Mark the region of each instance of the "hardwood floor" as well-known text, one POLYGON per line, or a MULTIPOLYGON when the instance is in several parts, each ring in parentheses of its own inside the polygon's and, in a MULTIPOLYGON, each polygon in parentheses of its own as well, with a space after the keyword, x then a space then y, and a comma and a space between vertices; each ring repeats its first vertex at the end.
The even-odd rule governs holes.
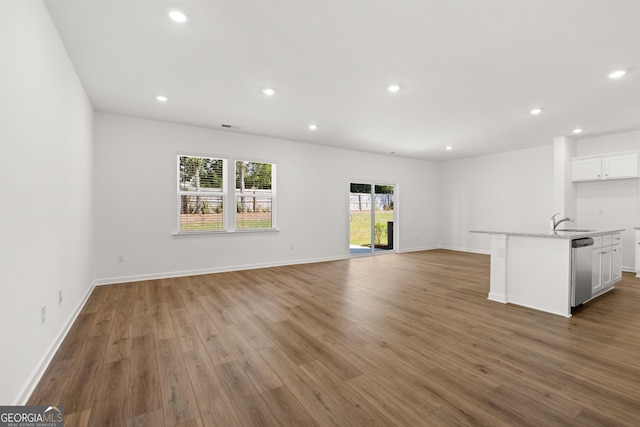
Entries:
POLYGON ((524 426, 640 426, 640 280, 627 272, 615 290, 577 310, 571 319, 488 301, 489 256, 436 250, 320 263, 96 287, 31 398, 28 405, 64 405, 67 426, 361 426, 455 426, 459 425, 524 426))

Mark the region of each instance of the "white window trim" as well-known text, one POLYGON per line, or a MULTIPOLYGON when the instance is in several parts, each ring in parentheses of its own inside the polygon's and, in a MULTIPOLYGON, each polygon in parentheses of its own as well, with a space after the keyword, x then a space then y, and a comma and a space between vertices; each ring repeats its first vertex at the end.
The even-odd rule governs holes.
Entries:
POLYGON ((224 233, 228 230, 225 212, 225 205, 227 201, 228 187, 227 179, 223 180, 221 191, 200 191, 196 194, 206 197, 221 197, 223 209, 222 222, 221 230, 191 231, 181 231, 181 196, 194 196, 194 192, 184 191, 180 189, 180 157, 196 157, 219 160, 223 161, 223 173, 227 172, 229 160, 225 157, 198 153, 176 152, 176 184, 177 188, 176 207, 176 231, 174 235, 212 234, 217 234, 224 233))
POLYGON ((277 177, 277 163, 269 160, 260 160, 253 158, 242 157, 232 158, 233 168, 229 168, 232 174, 232 178, 231 182, 233 183, 234 195, 233 199, 234 207, 231 217, 232 217, 233 228, 235 232, 243 233, 250 232, 273 231, 278 231, 276 217, 276 207, 277 201, 276 197, 277 177), (254 193, 243 192, 245 193, 240 192, 235 188, 236 174, 236 161, 270 164, 272 167, 272 185, 270 194, 260 195, 260 197, 269 198, 271 199, 271 221, 272 227, 268 228, 248 229, 238 229, 236 223, 237 215, 236 206, 238 197, 253 197, 254 193))
POLYGON ((230 157, 216 155, 181 151, 175 153, 176 157, 176 230, 173 234, 174 237, 197 236, 226 235, 280 232, 276 225, 276 189, 277 181, 276 176, 277 166, 276 162, 265 160, 258 160, 245 157, 230 157), (223 182, 222 191, 201 191, 197 193, 204 196, 222 197, 223 209, 223 222, 221 230, 181 231, 180 215, 181 209, 181 195, 187 195, 193 196, 195 192, 180 191, 180 156, 209 158, 222 160, 224 173, 226 178, 223 182), (272 164, 272 186, 271 193, 260 197, 271 198, 271 221, 272 227, 268 228, 242 229, 237 229, 236 224, 237 212, 236 208, 237 198, 244 194, 248 197, 253 197, 253 193, 242 193, 235 190, 236 170, 236 161, 272 164))

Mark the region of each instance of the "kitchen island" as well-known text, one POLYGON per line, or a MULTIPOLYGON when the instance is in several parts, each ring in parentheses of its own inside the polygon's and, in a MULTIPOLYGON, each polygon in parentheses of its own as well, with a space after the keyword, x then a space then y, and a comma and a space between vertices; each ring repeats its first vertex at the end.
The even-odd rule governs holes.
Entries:
POLYGON ((490 234, 491 240, 491 263, 489 300, 505 303, 511 303, 571 318, 572 240, 590 237, 594 240, 592 256, 592 299, 613 289, 613 284, 621 279, 621 235, 622 229, 584 230, 560 230, 554 231, 535 229, 513 229, 509 230, 470 230, 470 232, 490 234))

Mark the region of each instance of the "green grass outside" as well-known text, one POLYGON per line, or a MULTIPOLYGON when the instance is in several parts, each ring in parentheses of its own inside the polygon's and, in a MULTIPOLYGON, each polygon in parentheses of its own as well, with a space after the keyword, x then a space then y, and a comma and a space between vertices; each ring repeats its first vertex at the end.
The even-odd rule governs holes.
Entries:
POLYGON ((267 229, 272 228, 271 220, 236 220, 236 229, 267 229))
POLYGON ((196 223, 180 224, 180 231, 218 231, 222 230, 222 224, 215 222, 204 222, 200 223, 196 223))
MULTIPOLYGON (((370 245, 371 241, 371 216, 369 211, 351 211, 350 228, 350 245, 356 245, 361 246, 370 245)), ((388 221, 393 221, 393 211, 388 210, 375 211, 376 223, 380 223, 384 224, 384 233, 381 240, 383 244, 387 244, 386 226, 388 221)))
MULTIPOLYGON (((193 221, 180 224, 180 231, 221 231, 223 230, 221 221, 200 221, 202 222, 193 221)), ((265 219, 236 219, 236 229, 268 229, 272 228, 271 220, 265 219)))
MULTIPOLYGON (((371 227, 370 212, 352 211, 350 225, 350 244, 359 246, 370 245, 370 234, 371 227)), ((180 227, 180 231, 222 231, 222 224, 220 221, 204 221, 198 222, 181 223, 180 227)), ((267 229, 271 228, 271 221, 262 219, 237 219, 236 229, 267 229)), ((387 244, 386 225, 388 221, 393 221, 393 211, 386 211, 383 210, 375 212, 376 222, 384 224, 382 238, 382 244, 387 244)))

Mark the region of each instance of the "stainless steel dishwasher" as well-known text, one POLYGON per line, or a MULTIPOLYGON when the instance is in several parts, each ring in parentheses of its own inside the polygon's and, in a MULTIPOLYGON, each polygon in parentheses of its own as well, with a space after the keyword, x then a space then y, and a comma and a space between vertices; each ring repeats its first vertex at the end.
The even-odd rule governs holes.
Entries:
POLYGON ((592 238, 588 237, 587 238, 573 239, 571 243, 572 248, 571 257, 571 267, 572 271, 571 278, 571 306, 576 307, 592 298, 592 247, 594 242, 592 238))

